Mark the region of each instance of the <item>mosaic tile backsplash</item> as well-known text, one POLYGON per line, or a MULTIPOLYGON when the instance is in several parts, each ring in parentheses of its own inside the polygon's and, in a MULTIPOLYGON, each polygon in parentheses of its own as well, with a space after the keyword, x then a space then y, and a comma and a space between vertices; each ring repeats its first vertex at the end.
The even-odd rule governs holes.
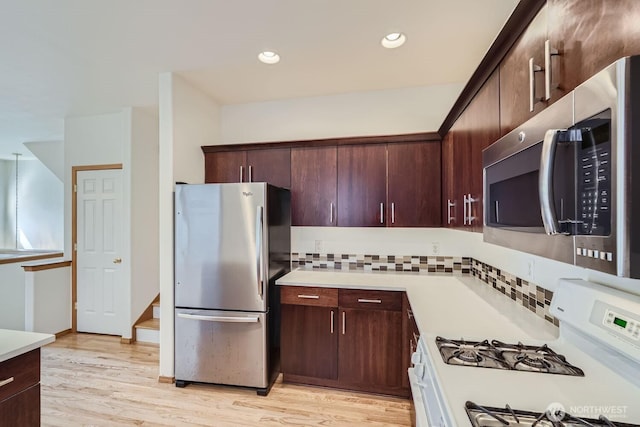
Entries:
POLYGON ((530 310, 541 317, 557 326, 559 325, 559 321, 550 314, 550 303, 553 296, 553 292, 544 288, 477 260, 472 259, 472 275, 476 277, 519 304, 530 310))
POLYGON ((311 253, 292 253, 292 269, 300 268, 309 269, 379 271, 408 272, 439 275, 443 274, 464 275, 472 275, 512 300, 516 303, 525 307, 554 325, 558 326, 558 320, 550 314, 550 302, 553 296, 553 292, 487 264, 469 257, 394 255, 327 254, 311 253))
POLYGON ((292 269, 298 268, 344 270, 385 271, 430 273, 471 274, 471 258, 465 257, 425 256, 366 255, 346 254, 326 254, 308 253, 304 254, 292 253, 292 269))

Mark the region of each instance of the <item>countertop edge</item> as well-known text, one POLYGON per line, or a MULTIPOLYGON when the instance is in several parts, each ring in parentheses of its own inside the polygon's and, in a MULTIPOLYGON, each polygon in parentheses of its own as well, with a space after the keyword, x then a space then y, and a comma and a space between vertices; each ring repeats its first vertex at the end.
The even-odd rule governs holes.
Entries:
POLYGON ((55 336, 50 334, 37 334, 43 337, 36 338, 32 341, 28 343, 17 347, 11 350, 4 353, 0 354, 0 363, 13 358, 21 355, 55 341, 55 336))

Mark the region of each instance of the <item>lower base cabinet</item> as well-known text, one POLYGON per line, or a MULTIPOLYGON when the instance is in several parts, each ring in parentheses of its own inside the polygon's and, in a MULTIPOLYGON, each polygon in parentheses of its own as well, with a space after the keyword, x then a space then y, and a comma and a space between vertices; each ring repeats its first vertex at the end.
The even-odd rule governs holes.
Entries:
POLYGON ((3 384, 0 388, 0 426, 9 426, 32 427, 40 426, 41 407, 40 402, 40 349, 38 348, 0 363, 0 380, 3 384))
POLYGON ((403 349, 405 328, 402 310, 402 292, 300 287, 284 286, 281 291, 282 314, 281 325, 281 366, 284 382, 316 385, 405 397, 409 396, 408 381, 404 381, 408 366, 403 349))

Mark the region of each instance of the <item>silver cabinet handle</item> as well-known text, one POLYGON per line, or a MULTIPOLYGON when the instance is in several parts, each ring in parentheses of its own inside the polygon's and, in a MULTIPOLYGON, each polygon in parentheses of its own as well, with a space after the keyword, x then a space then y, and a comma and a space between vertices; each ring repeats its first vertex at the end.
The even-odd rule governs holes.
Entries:
POLYGON ((395 222, 395 203, 392 202, 391 205, 391 221, 393 225, 395 222))
POLYGON ((383 302, 379 299, 364 299, 360 298, 356 301, 359 303, 371 303, 380 304, 383 302))
POLYGON ((240 166, 240 169, 239 182, 243 182, 244 176, 244 167, 242 166, 240 166))
POLYGON ((0 381, 0 387, 2 387, 9 384, 10 383, 14 381, 14 377, 11 377, 4 380, 0 381))
POLYGON ((556 87, 552 87, 552 71, 551 60, 553 56, 558 56, 559 54, 558 50, 550 46, 550 40, 545 40, 545 66, 544 70, 545 78, 545 95, 544 99, 548 101, 551 97, 551 89, 556 87))
POLYGON ((384 224, 384 203, 380 203, 380 223, 383 224, 384 224))
POLYGON ((122 259, 120 258, 114 258, 113 261, 114 264, 118 264, 122 263, 122 259))
POLYGON ((331 310, 330 323, 330 333, 333 334, 334 332, 334 312, 335 311, 331 310))
POLYGON ((258 206, 256 213, 256 223, 255 227, 256 237, 256 257, 257 279, 258 293, 261 297, 263 294, 263 278, 262 274, 263 266, 262 242, 263 224, 263 211, 262 206, 258 206))
POLYGON ((452 220, 455 220, 455 216, 454 218, 451 214, 451 208, 454 207, 455 207, 455 202, 452 202, 451 199, 448 199, 447 202, 447 224, 451 224, 452 220))
POLYGON ((334 206, 333 202, 330 202, 330 224, 332 225, 334 222, 334 206))
POLYGON ((306 295, 300 294, 296 297, 303 299, 319 299, 319 296, 317 295, 306 295))
POLYGON ((345 335, 346 329, 346 312, 343 311, 342 314, 342 334, 345 335))
POLYGON ((495 210, 496 224, 500 224, 499 215, 499 202, 497 199, 495 202, 495 210))
POLYGON ((536 72, 541 72, 542 68, 539 66, 534 64, 534 59, 530 57, 529 62, 529 106, 530 112, 533 112, 535 104, 542 99, 540 98, 536 98, 535 94, 536 90, 535 75, 536 72))
POLYGON ((555 155, 558 137, 562 130, 550 129, 545 134, 543 142, 539 173, 539 194, 542 219, 546 233, 550 235, 560 234, 554 203, 553 174, 555 155))
POLYGON ((259 317, 257 316, 235 317, 231 316, 212 316, 202 315, 183 313, 178 313, 176 317, 187 319, 207 321, 215 322, 232 323, 259 323, 259 317))
POLYGON ((468 225, 472 225, 472 223, 475 219, 475 218, 472 214, 472 203, 476 203, 478 199, 473 198, 470 192, 467 196, 468 211, 467 220, 468 225))
POLYGON ((248 168, 248 182, 253 182, 252 175, 252 165, 249 165, 248 168))
POLYGON ((465 195, 467 194, 463 195, 463 225, 467 225, 467 195, 465 195))

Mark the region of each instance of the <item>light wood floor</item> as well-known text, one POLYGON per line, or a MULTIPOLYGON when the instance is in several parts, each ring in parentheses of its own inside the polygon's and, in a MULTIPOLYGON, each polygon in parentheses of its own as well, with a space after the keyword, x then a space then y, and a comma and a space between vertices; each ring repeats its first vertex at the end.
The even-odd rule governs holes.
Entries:
POLYGON ((63 337, 42 349, 41 393, 42 397, 42 426, 75 426, 335 426, 410 426, 410 404, 408 400, 276 383, 268 397, 260 397, 248 390, 216 386, 190 385, 183 389, 158 382, 158 347, 140 344, 120 344, 120 338, 85 334, 71 334, 63 337))

